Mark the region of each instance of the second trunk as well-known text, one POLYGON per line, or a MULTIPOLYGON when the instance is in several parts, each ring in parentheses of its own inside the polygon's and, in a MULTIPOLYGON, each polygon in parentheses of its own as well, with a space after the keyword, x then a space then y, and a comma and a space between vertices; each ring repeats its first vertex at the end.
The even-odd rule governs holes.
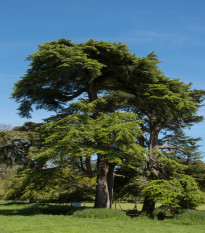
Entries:
POLYGON ((96 189, 95 208, 111 208, 112 202, 113 193, 114 175, 113 176, 114 168, 114 164, 110 164, 103 155, 98 155, 97 167, 98 167, 97 185, 96 189))

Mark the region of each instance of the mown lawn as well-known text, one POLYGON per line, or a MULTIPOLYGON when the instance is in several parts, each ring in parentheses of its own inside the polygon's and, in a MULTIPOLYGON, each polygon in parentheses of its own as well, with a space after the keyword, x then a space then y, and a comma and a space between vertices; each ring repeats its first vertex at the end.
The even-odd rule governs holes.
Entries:
MULTIPOLYGON (((204 233, 205 225, 205 221, 202 220, 205 218, 205 212, 201 211, 195 211, 193 216, 192 212, 188 213, 185 217, 177 219, 160 221, 156 220, 152 220, 145 217, 143 217, 132 219, 129 218, 120 220, 114 219, 79 218, 71 216, 63 215, 39 214, 38 205, 32 205, 0 204, 0 233, 25 233, 23 232, 30 233, 68 233, 66 232, 73 233, 95 233, 93 232, 99 233, 103 232, 108 233, 134 233, 138 232, 153 233, 157 232, 158 233, 181 233, 179 232, 190 233, 195 232, 200 233, 204 233), (197 217, 199 220, 198 222, 197 217)), ((43 208, 45 206, 42 206, 42 210, 46 213, 47 209, 43 208)), ((126 202, 121 204, 125 206, 126 202)), ((56 211, 54 208, 52 211, 56 211)), ((127 203, 128 205, 132 203, 127 203)))

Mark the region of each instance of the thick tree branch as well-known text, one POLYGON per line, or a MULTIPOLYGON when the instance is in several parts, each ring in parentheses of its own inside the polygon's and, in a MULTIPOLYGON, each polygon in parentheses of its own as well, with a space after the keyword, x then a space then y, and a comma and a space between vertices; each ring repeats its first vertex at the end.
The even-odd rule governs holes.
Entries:
POLYGON ((173 150, 179 150, 186 153, 186 152, 182 147, 175 145, 169 145, 167 141, 164 145, 160 146, 158 146, 158 150, 160 151, 164 149, 173 150))

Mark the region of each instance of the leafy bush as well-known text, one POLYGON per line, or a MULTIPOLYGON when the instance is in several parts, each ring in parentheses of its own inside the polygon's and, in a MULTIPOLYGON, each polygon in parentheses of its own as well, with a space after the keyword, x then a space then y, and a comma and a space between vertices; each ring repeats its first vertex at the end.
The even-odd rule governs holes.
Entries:
POLYGON ((83 218, 94 218, 103 219, 107 218, 118 219, 129 219, 128 215, 127 217, 125 213, 125 212, 117 210, 107 209, 95 209, 87 208, 89 209, 80 210, 76 211, 73 215, 74 217, 83 218))
POLYGON ((180 206, 183 208, 193 208, 202 203, 202 196, 201 191, 200 191, 198 186, 193 177, 187 175, 183 175, 179 180, 180 183, 183 189, 183 192, 179 202, 179 206, 180 206))
POLYGON ((149 186, 148 186, 143 190, 143 194, 151 199, 155 200, 153 201, 158 201, 164 205, 167 206, 175 207, 178 206, 179 200, 179 198, 181 198, 183 190, 181 186, 179 181, 175 179, 169 181, 167 180, 154 180, 150 182, 149 186))
POLYGON ((193 208, 200 204, 202 202, 201 193, 196 182, 195 181, 191 176, 187 176, 187 175, 182 174, 177 178, 173 178, 169 180, 154 180, 150 181, 149 185, 143 190, 143 194, 151 199, 155 201, 158 201, 164 205, 169 207, 174 208, 180 207, 184 209, 189 208, 193 208))

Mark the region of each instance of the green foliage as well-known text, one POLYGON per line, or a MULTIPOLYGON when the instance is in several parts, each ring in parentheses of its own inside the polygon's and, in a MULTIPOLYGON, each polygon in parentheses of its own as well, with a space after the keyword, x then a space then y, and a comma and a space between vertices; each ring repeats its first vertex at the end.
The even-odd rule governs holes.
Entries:
POLYGON ((15 176, 10 178, 6 184, 5 187, 6 192, 3 196, 4 199, 9 200, 27 200, 31 201, 40 200, 47 200, 59 202, 68 202, 77 201, 88 200, 92 198, 94 194, 95 181, 96 180, 84 177, 70 167, 54 167, 56 168, 38 169, 27 169, 22 171, 15 176))
MULTIPOLYGON (((12 97, 20 104, 19 114, 24 117, 30 117, 33 105, 38 109, 43 109, 56 112, 59 114, 49 119, 49 123, 39 128, 42 142, 40 151, 33 149, 37 152, 34 158, 35 164, 40 168, 47 168, 51 164, 55 167, 61 166, 65 163, 71 164, 75 169, 80 170, 89 177, 95 177, 99 172, 100 168, 96 167, 97 159, 103 157, 104 163, 121 166, 126 165, 131 168, 140 167, 140 176, 145 176, 147 180, 154 179, 146 189, 146 194, 154 197, 153 192, 165 203, 174 206, 195 206, 197 202, 198 189, 193 181, 188 178, 186 183, 182 175, 186 167, 176 162, 181 157, 185 158, 184 163, 189 163, 200 156, 197 145, 198 139, 187 137, 181 131, 204 119, 196 113, 204 100, 205 90, 191 90, 191 84, 186 84, 178 79, 170 79, 164 75, 158 66, 159 62, 157 55, 153 52, 142 58, 138 58, 128 50, 127 46, 121 43, 115 43, 91 40, 78 44, 65 39, 59 39, 39 46, 37 51, 28 57, 31 64, 25 75, 16 83, 12 97), (87 93, 88 99, 68 106, 68 102, 87 93), (143 166, 145 148, 149 150, 147 158, 147 164, 143 166), (171 193, 164 192, 164 195, 160 191, 160 187, 165 190, 169 188, 171 193), (106 97, 107 102, 98 99, 98 95, 106 97), (169 159, 160 156, 159 151, 163 151, 169 159), (196 191, 197 195, 192 195, 191 184, 196 191), (161 132, 164 136, 160 141, 159 138, 161 132), (124 112, 115 111, 119 108, 124 112), (184 200, 178 201, 182 196, 184 200)), ((35 186, 30 186, 24 197, 37 196, 35 186)), ((134 184, 134 180, 130 179, 126 190, 130 190, 130 183, 134 184)))
POLYGON ((182 175, 179 180, 180 183, 183 189, 182 196, 180 199, 179 205, 183 208, 193 208, 199 205, 203 201, 201 193, 199 189, 198 185, 193 177, 186 175, 182 175))
POLYGON ((39 137, 38 133, 36 131, 36 127, 40 125, 32 122, 27 122, 22 126, 16 127, 11 130, 4 130, 0 131, 0 163, 4 163, 8 166, 13 166, 17 165, 30 166, 32 165, 32 161, 31 158, 33 154, 37 149, 39 137))
POLYGON ((126 216, 125 212, 119 211, 120 210, 105 209, 99 208, 101 209, 88 209, 80 210, 76 211, 73 215, 74 217, 83 218, 88 218, 103 219, 108 218, 122 220, 122 219, 129 220, 129 218, 130 217, 126 216))
POLYGON ((12 96, 16 101, 20 103, 19 111, 20 115, 29 117, 32 110, 32 105, 36 105, 36 109, 42 109, 60 111, 66 108, 67 102, 79 96, 84 93, 88 93, 90 100, 94 100, 91 93, 98 91, 122 90, 137 97, 137 104, 135 100, 135 106, 142 112, 155 112, 155 117, 152 113, 152 118, 164 120, 173 119, 173 115, 179 119, 193 115, 196 111, 199 103, 202 101, 201 96, 205 93, 202 91, 190 91, 190 85, 179 81, 179 79, 170 79, 164 76, 157 66, 159 62, 157 56, 154 52, 150 53, 147 57, 138 58, 128 50, 128 46, 121 43, 115 43, 100 41, 90 40, 84 43, 73 43, 69 40, 63 39, 49 42, 39 45, 38 51, 28 57, 31 68, 27 70, 27 74, 16 83, 12 96))
POLYGON ((114 199, 129 199, 133 200, 137 199, 138 201, 141 196, 141 193, 142 189, 146 186, 148 182, 146 177, 145 174, 143 176, 143 171, 141 165, 137 166, 135 166, 135 169, 128 167, 118 167, 115 172, 114 187, 114 199))
POLYGON ((177 207, 179 200, 178 200, 182 193, 182 189, 180 184, 178 180, 174 179, 169 181, 165 180, 154 180, 150 181, 150 183, 148 187, 147 187, 143 190, 143 194, 146 196, 149 196, 149 198, 155 200, 155 201, 159 201, 164 205, 175 207, 177 207))
POLYGON ((198 143, 201 139, 202 138, 194 138, 186 135, 181 129, 186 127, 190 127, 195 123, 201 122, 204 118, 200 116, 194 116, 192 120, 190 119, 185 119, 185 122, 181 122, 183 125, 172 127, 174 126, 170 127, 169 128, 170 131, 173 131, 174 135, 170 132, 168 135, 166 131, 167 129, 163 131, 164 135, 165 135, 161 141, 160 139, 160 143, 163 144, 170 140, 169 145, 169 146, 172 151, 167 151, 169 154, 166 155, 173 159, 174 159, 183 164, 187 165, 191 164, 195 161, 202 158, 203 157, 203 153, 199 150, 200 146, 198 143))
POLYGON ((162 177, 166 179, 170 179, 170 177, 178 177, 179 174, 183 174, 185 169, 188 167, 182 164, 181 164, 175 160, 167 158, 163 154, 162 157, 158 159, 159 163, 160 163, 160 167, 159 169, 162 177))
POLYGON ((32 104, 36 105, 36 109, 42 109, 60 111, 67 107, 66 103, 84 93, 88 93, 90 96, 90 88, 93 84, 98 85, 99 90, 107 89, 114 88, 116 84, 115 79, 123 79, 126 74, 128 65, 132 65, 134 56, 129 51, 126 45, 119 43, 115 43, 90 40, 84 43, 73 43, 69 40, 63 39, 58 39, 60 40, 45 43, 39 46, 38 51, 26 58, 31 62, 31 68, 27 70, 26 75, 19 80, 15 85, 12 97, 20 104, 19 111, 20 115, 27 117, 29 117, 32 110, 32 104))
POLYGON ((199 187, 203 190, 205 190, 205 162, 204 162, 200 160, 197 160, 192 163, 190 163, 188 168, 186 172, 188 173, 186 174, 193 176, 196 180, 199 185, 199 187))
POLYGON ((68 116, 60 120, 43 125, 40 129, 45 135, 45 141, 41 150, 36 159, 41 162, 44 163, 50 160, 58 163, 64 159, 81 158, 81 157, 90 158, 98 154, 105 156, 108 161, 120 165, 128 163, 131 167, 132 162, 141 162, 144 158, 143 154, 145 150, 142 147, 135 143, 137 137, 139 137, 142 133, 139 127, 140 122, 136 114, 121 112, 117 112, 106 114, 100 112, 97 119, 93 119, 93 113, 95 110, 97 104, 103 102, 102 98, 87 104, 81 102, 73 103, 72 106, 76 108, 76 113, 68 116))
POLYGON ((71 109, 75 109, 75 113, 60 120, 50 122, 41 126, 38 130, 42 142, 41 147, 36 155, 31 159, 36 167, 29 169, 25 169, 21 171, 6 184, 6 192, 4 196, 5 199, 37 200, 43 199, 60 200, 73 200, 77 201, 92 198, 96 180, 84 177, 83 174, 95 178, 97 169, 95 159, 97 154, 103 155, 107 161, 120 165, 126 165, 131 167, 138 163, 140 164, 144 158, 143 154, 145 150, 136 143, 136 138, 142 134, 139 128, 140 121, 138 119, 136 114, 123 112, 125 113, 118 112, 106 114, 100 112, 97 119, 93 118, 93 114, 96 110, 97 105, 105 102, 102 98, 87 104, 82 102, 72 103, 71 109))
POLYGON ((189 176, 185 175, 180 175, 178 179, 177 178, 173 178, 169 180, 154 180, 150 181, 149 185, 143 190, 143 194, 156 201, 158 201, 164 205, 167 206, 174 208, 178 207, 185 208, 191 208, 195 207, 201 203, 201 194, 197 184, 193 178, 189 176))
POLYGON ((18 167, 8 167, 7 165, 3 164, 1 164, 0 167, 1 167, 0 178, 0 199, 5 195, 6 187, 9 182, 11 178, 12 177, 16 175, 18 171, 18 167))
POLYGON ((156 202, 159 202, 173 211, 177 208, 193 208, 197 206, 201 203, 203 203, 203 197, 196 182, 193 177, 186 175, 185 173, 188 167, 187 165, 180 164, 180 163, 172 159, 167 158, 166 156, 161 153, 157 153, 159 157, 158 161, 159 171, 159 175, 158 179, 154 180, 148 180, 144 172, 144 177, 140 171, 119 168, 116 172, 121 176, 116 177, 115 197, 122 198, 138 198, 142 195, 148 197, 156 202))

